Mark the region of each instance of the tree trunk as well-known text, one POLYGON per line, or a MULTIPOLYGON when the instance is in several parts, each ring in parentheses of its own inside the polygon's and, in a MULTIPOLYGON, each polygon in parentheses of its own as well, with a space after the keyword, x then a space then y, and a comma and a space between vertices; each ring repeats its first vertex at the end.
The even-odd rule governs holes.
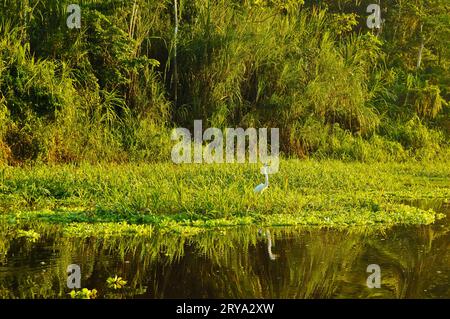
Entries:
POLYGON ((178 38, 177 40, 178 32, 178 23, 179 25, 178 16, 178 0, 174 0, 175 25, 174 42, 174 74, 173 78, 174 82, 174 101, 176 106, 177 104, 178 92, 178 79, 177 60, 177 44, 178 38))
POLYGON ((418 56, 416 70, 418 70, 419 69, 421 65, 423 52, 424 48, 424 42, 422 39, 421 44, 419 49, 418 56))
POLYGON ((420 30, 420 35, 421 41, 418 53, 416 68, 416 70, 419 70, 420 66, 421 66, 423 53, 424 48, 425 44, 424 43, 424 39, 422 33, 423 29, 423 25, 422 23, 420 30))
POLYGON ((136 22, 136 18, 138 10, 136 0, 135 0, 133 4, 132 11, 131 19, 130 21, 129 34, 130 38, 133 38, 134 36, 134 30, 136 22))

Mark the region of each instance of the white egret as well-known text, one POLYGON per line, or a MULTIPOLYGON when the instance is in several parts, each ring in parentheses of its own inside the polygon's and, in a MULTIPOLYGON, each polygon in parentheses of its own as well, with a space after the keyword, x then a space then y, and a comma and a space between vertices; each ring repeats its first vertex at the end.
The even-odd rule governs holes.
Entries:
POLYGON ((268 166, 269 165, 265 164, 263 169, 265 177, 265 183, 262 183, 255 187, 254 189, 254 193, 261 193, 268 188, 269 184, 268 170, 268 166))

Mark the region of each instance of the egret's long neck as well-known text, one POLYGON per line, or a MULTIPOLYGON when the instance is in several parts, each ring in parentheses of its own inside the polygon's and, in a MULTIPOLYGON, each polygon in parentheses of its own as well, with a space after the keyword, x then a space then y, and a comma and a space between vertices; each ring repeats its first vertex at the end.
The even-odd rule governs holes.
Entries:
POLYGON ((269 179, 267 169, 265 171, 265 184, 268 185, 269 185, 269 179))

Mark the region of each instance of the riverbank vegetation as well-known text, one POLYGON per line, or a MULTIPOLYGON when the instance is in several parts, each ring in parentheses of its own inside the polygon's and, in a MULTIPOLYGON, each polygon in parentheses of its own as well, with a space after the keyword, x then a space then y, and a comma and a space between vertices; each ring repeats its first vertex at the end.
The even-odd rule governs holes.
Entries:
POLYGON ((213 227, 257 224, 264 226, 300 225, 318 227, 346 228, 359 226, 363 227, 384 228, 397 224, 412 225, 433 223, 439 216, 435 211, 416 208, 413 201, 438 198, 443 201, 450 199, 450 172, 448 163, 436 163, 425 165, 421 163, 398 164, 392 163, 376 164, 288 160, 282 160, 279 174, 271 176, 269 189, 263 194, 253 194, 253 188, 262 178, 256 165, 251 164, 203 165, 145 164, 59 166, 42 166, 34 168, 5 168, 0 176, 0 205, 5 217, 13 224, 34 220, 66 225, 66 231, 75 236, 87 236, 95 234, 111 235, 129 232, 136 234, 150 235, 155 227, 162 231, 176 232, 189 235, 213 227))
POLYGON ((284 156, 344 159, 367 161, 406 160, 412 158, 423 160, 448 158, 450 124, 449 91, 450 42, 449 4, 442 0, 393 1, 382 5, 382 28, 371 30, 366 27, 368 1, 320 1, 236 0, 178 1, 179 32, 175 38, 174 1, 164 0, 80 0, 82 29, 69 29, 66 24, 68 4, 74 1, 56 0, 28 1, 0 1, 0 164, 49 163, 164 161, 170 158, 170 129, 181 126, 191 128, 194 118, 215 127, 279 127, 284 156))
POLYGON ((0 268, 0 298, 428 298, 444 298, 449 296, 450 112, 450 2, 443 0, 0 0, 0 268), (176 164, 171 161, 171 130, 182 126, 192 131, 195 120, 202 120, 203 128, 280 128, 280 171, 269 176, 269 187, 258 195, 252 189, 264 180, 259 164, 176 164), (382 266, 383 285, 379 290, 367 287, 368 263, 382 266), (381 5, 381 24, 372 30, 367 26, 368 6, 373 3, 381 5), (78 265, 82 271, 80 290, 68 287, 68 265, 78 265), (81 28, 68 28, 70 4, 81 7, 81 28))
MULTIPOLYGON (((449 4, 440 0, 393 1, 382 8, 383 23, 375 30, 366 26, 368 1, 194 0, 190 1, 122 0, 80 0, 81 29, 67 27, 67 6, 74 1, 58 0, 26 1, 0 1, 0 211, 12 221, 35 218, 67 225, 66 230, 72 234, 140 232, 147 234, 156 226, 183 233, 194 233, 207 227, 249 224, 336 227, 432 223, 437 213, 409 206, 404 200, 428 197, 449 199, 448 159, 450 154, 449 87, 450 45, 449 4), (257 197, 252 190, 261 179, 257 165, 207 165, 177 166, 169 162, 173 143, 169 134, 174 127, 192 128, 195 119, 202 119, 205 127, 280 127, 280 143, 283 158, 281 172, 272 177, 269 191, 257 197)), ((36 235, 25 230, 21 235, 32 238, 36 235)))

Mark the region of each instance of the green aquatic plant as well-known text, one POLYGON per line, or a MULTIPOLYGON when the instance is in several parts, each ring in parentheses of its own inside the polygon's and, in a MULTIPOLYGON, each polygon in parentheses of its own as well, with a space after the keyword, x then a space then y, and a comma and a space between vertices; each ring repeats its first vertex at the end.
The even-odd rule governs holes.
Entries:
POLYGON ((16 237, 19 238, 26 238, 26 240, 32 243, 33 243, 39 240, 40 236, 41 238, 40 234, 33 230, 25 230, 19 229, 16 234, 16 237))
POLYGON ((251 191, 260 175, 256 164, 206 165, 142 164, 107 165, 51 166, 6 168, 0 181, 0 206, 6 218, 14 224, 32 221, 43 221, 55 225, 62 225, 68 235, 76 237, 88 237, 97 233, 105 237, 121 235, 138 236, 151 236, 156 228, 162 232, 172 232, 189 236, 211 228, 244 225, 296 225, 339 228, 347 227, 388 227, 400 224, 429 224, 434 222, 438 216, 434 210, 410 206, 405 200, 417 200, 431 198, 443 200, 450 199, 450 171, 446 162, 422 163, 345 163, 337 161, 315 161, 281 160, 280 172, 271 176, 270 196, 259 196, 251 191), (33 198, 34 203, 31 208, 22 193, 33 198))
POLYGON ((106 282, 107 282, 108 287, 117 290, 115 289, 120 289, 124 287, 127 283, 127 281, 116 275, 117 276, 111 277, 109 277, 106 282))
POLYGON ((69 295, 71 299, 96 299, 97 297, 97 290, 95 289, 90 290, 86 288, 81 289, 83 290, 77 290, 79 291, 73 290, 67 295, 69 295))

